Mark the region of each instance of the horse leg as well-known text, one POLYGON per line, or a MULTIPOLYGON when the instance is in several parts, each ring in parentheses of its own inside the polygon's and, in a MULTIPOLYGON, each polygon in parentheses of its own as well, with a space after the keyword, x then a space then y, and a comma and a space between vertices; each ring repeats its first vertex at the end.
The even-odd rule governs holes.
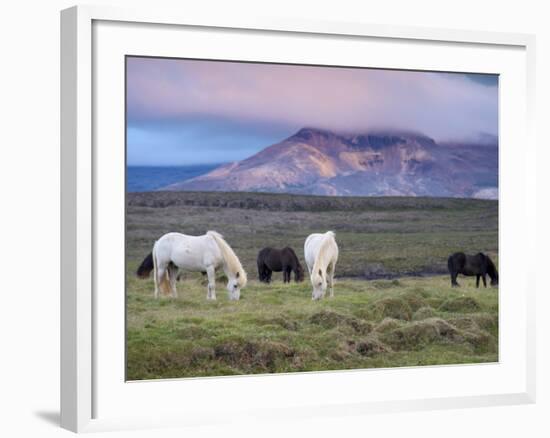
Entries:
POLYGON ((459 284, 457 282, 457 277, 458 273, 453 272, 452 274, 451 272, 451 283, 452 287, 459 287, 459 284))
POLYGON ((271 283, 272 277, 272 271, 268 268, 266 266, 266 273, 265 275, 266 283, 271 283))
POLYGON ((483 284, 485 288, 487 287, 486 280, 486 274, 483 274, 482 276, 483 284))
POLYGON ((333 284, 333 278, 335 269, 335 265, 334 264, 330 264, 327 268, 327 285, 329 289, 329 295, 332 299, 334 297, 333 284))
POLYGON ((157 284, 156 297, 158 298, 159 294, 162 295, 165 293, 165 287, 166 277, 167 273, 165 268, 159 268, 157 272, 157 284))
POLYGON ((155 278, 155 289, 154 296, 156 300, 159 296, 159 292, 162 292, 162 288, 165 281, 166 270, 165 267, 161 266, 157 266, 155 278))
POLYGON ((476 288, 479 288, 480 276, 481 275, 476 275, 476 288))
POLYGON ((177 298, 177 291, 176 286, 178 269, 177 267, 173 265, 169 265, 168 270, 169 281, 170 283, 171 295, 173 298, 177 298))
POLYGON ((154 246, 153 248, 152 254, 153 264, 153 270, 154 290, 154 299, 158 299, 159 294, 158 275, 158 266, 156 252, 154 246))
POLYGON ((158 299, 159 295, 159 289, 158 272, 158 268, 155 267, 154 272, 154 276, 153 274, 154 280, 154 298, 157 299, 158 299))
POLYGON ((206 271, 207 273, 208 279, 207 294, 206 299, 209 300, 216 300, 215 283, 215 270, 213 266, 209 266, 206 271))

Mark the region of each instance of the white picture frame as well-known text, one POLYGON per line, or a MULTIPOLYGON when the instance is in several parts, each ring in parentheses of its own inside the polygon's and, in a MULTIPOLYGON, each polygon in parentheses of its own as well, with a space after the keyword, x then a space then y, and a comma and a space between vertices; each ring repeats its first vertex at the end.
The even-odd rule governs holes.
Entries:
MULTIPOLYGON (((520 265, 519 274, 507 274, 506 266, 514 262, 513 250, 534 248, 536 238, 535 218, 525 212, 535 207, 535 144, 532 131, 534 100, 534 37, 530 35, 383 26, 369 24, 247 18, 227 22, 223 17, 193 15, 192 11, 133 10, 79 5, 61 12, 61 389, 61 426, 74 432, 185 425, 244 419, 251 415, 268 418, 275 416, 292 418, 363 413, 529 403, 535 401, 535 275, 526 264, 520 265), (512 284, 517 295, 504 293, 500 315, 502 327, 500 343, 512 343, 494 369, 484 365, 315 373, 274 376, 256 376, 154 381, 137 384, 120 381, 122 370, 116 365, 125 352, 120 351, 121 339, 111 343, 104 335, 118 315, 120 300, 106 311, 107 298, 98 300, 98 294, 105 289, 100 254, 109 245, 121 245, 116 229, 103 231, 106 224, 98 205, 120 205, 120 192, 106 190, 123 179, 123 168, 116 167, 125 143, 120 144, 120 125, 116 136, 109 137, 110 127, 103 123, 105 103, 101 89, 119 97, 124 79, 117 74, 108 79, 110 68, 118 68, 121 54, 139 54, 171 47, 160 35, 179 29, 202 34, 231 31, 244 40, 254 40, 268 34, 269 38, 338 39, 338 44, 384 43, 390 45, 417 47, 429 56, 432 49, 444 53, 450 45, 471 58, 476 71, 502 74, 511 91, 509 95, 501 95, 501 133, 504 152, 508 141, 521 139, 525 157, 516 162, 505 152, 501 158, 501 237, 510 256, 501 260, 501 290, 512 284), (382 397, 374 382, 432 379, 436 382, 459 378, 462 374, 488 384, 476 392, 459 384, 447 392, 441 387, 423 395, 414 391, 389 391, 382 397), (173 401, 183 386, 192 394, 204 391, 218 394, 216 401, 207 405, 201 397, 194 397, 192 406, 181 405, 168 411, 159 406, 156 411, 143 403, 148 399, 173 401), (286 404, 276 388, 294 388, 305 394, 295 405, 286 404), (240 408, 224 410, 228 395, 237 391, 257 398, 248 404, 244 398, 239 399, 240 408), (115 158, 110 166, 96 150, 106 144, 102 139, 113 143, 115 158), (370 394, 347 394, 344 388, 363 384, 372 389, 370 394), (129 52, 121 33, 132 32, 133 50, 129 52), (495 53, 494 63, 478 54, 477 49, 495 53), (260 397, 267 391, 272 391, 270 403, 260 397), (518 327, 515 337, 506 328, 514 324, 518 327), (138 36, 148 28, 147 44, 138 36), (514 357, 505 355, 513 346, 517 350, 514 357), (98 235, 115 236, 111 241, 101 240, 98 235), (523 226, 522 234, 510 232, 518 226, 523 226), (512 177, 508 170, 514 164, 518 166, 512 177), (320 385, 327 389, 319 394, 314 389, 320 385), (117 388, 107 394, 116 379, 117 388), (126 403, 130 408, 116 410, 126 403)), ((461 58, 443 55, 422 64, 403 60, 384 67, 418 68, 475 71, 461 65, 461 58)), ((120 120, 120 102, 113 106, 113 124, 120 120)), ((114 297, 125 293, 114 282, 114 297)), ((252 45, 250 59, 269 51, 255 52, 252 45)), ((119 334, 120 324, 112 330, 119 334)))

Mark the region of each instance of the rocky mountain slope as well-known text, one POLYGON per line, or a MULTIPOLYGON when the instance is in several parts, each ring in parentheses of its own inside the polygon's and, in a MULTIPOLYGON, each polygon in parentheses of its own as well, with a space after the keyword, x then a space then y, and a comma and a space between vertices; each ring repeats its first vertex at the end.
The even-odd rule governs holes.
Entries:
POLYGON ((438 144, 432 139, 419 133, 394 131, 373 131, 355 134, 341 134, 321 129, 305 128, 281 142, 273 145, 242 161, 223 165, 204 175, 168 186, 165 190, 182 191, 251 191, 346 196, 437 196, 498 198, 498 149, 496 139, 484 140, 477 143, 452 143, 438 144))

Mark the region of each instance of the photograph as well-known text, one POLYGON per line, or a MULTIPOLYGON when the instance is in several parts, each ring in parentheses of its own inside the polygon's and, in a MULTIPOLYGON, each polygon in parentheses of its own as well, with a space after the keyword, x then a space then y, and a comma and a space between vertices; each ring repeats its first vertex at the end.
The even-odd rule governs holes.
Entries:
POLYGON ((142 380, 487 363, 499 362, 499 74, 406 70, 344 65, 285 64, 234 60, 125 56, 125 153, 126 381, 142 380))

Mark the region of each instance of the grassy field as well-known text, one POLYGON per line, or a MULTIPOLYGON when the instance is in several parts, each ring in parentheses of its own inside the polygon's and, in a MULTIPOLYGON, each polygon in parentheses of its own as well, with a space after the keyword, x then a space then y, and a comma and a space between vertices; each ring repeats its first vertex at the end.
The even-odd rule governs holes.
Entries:
POLYGON ((127 224, 127 378, 131 380, 160 378, 423 365, 498 361, 498 288, 475 289, 473 278, 459 278, 461 289, 452 289, 446 271, 446 259, 453 251, 486 252, 498 263, 498 205, 495 201, 407 198, 335 198, 265 194, 169 193, 128 194, 127 224), (238 302, 228 302, 222 278, 218 284, 218 302, 206 302, 206 281, 200 274, 186 273, 178 284, 179 298, 154 300, 152 279, 139 281, 133 273, 156 239, 169 230, 201 235, 210 228, 222 232, 239 257, 250 279, 238 302), (309 279, 300 284, 282 284, 282 274, 274 273, 274 284, 266 285, 258 283, 255 262, 257 252, 265 246, 293 246, 303 264, 303 242, 309 233, 330 230, 336 231, 340 255, 336 270, 335 298, 312 303, 309 279))

